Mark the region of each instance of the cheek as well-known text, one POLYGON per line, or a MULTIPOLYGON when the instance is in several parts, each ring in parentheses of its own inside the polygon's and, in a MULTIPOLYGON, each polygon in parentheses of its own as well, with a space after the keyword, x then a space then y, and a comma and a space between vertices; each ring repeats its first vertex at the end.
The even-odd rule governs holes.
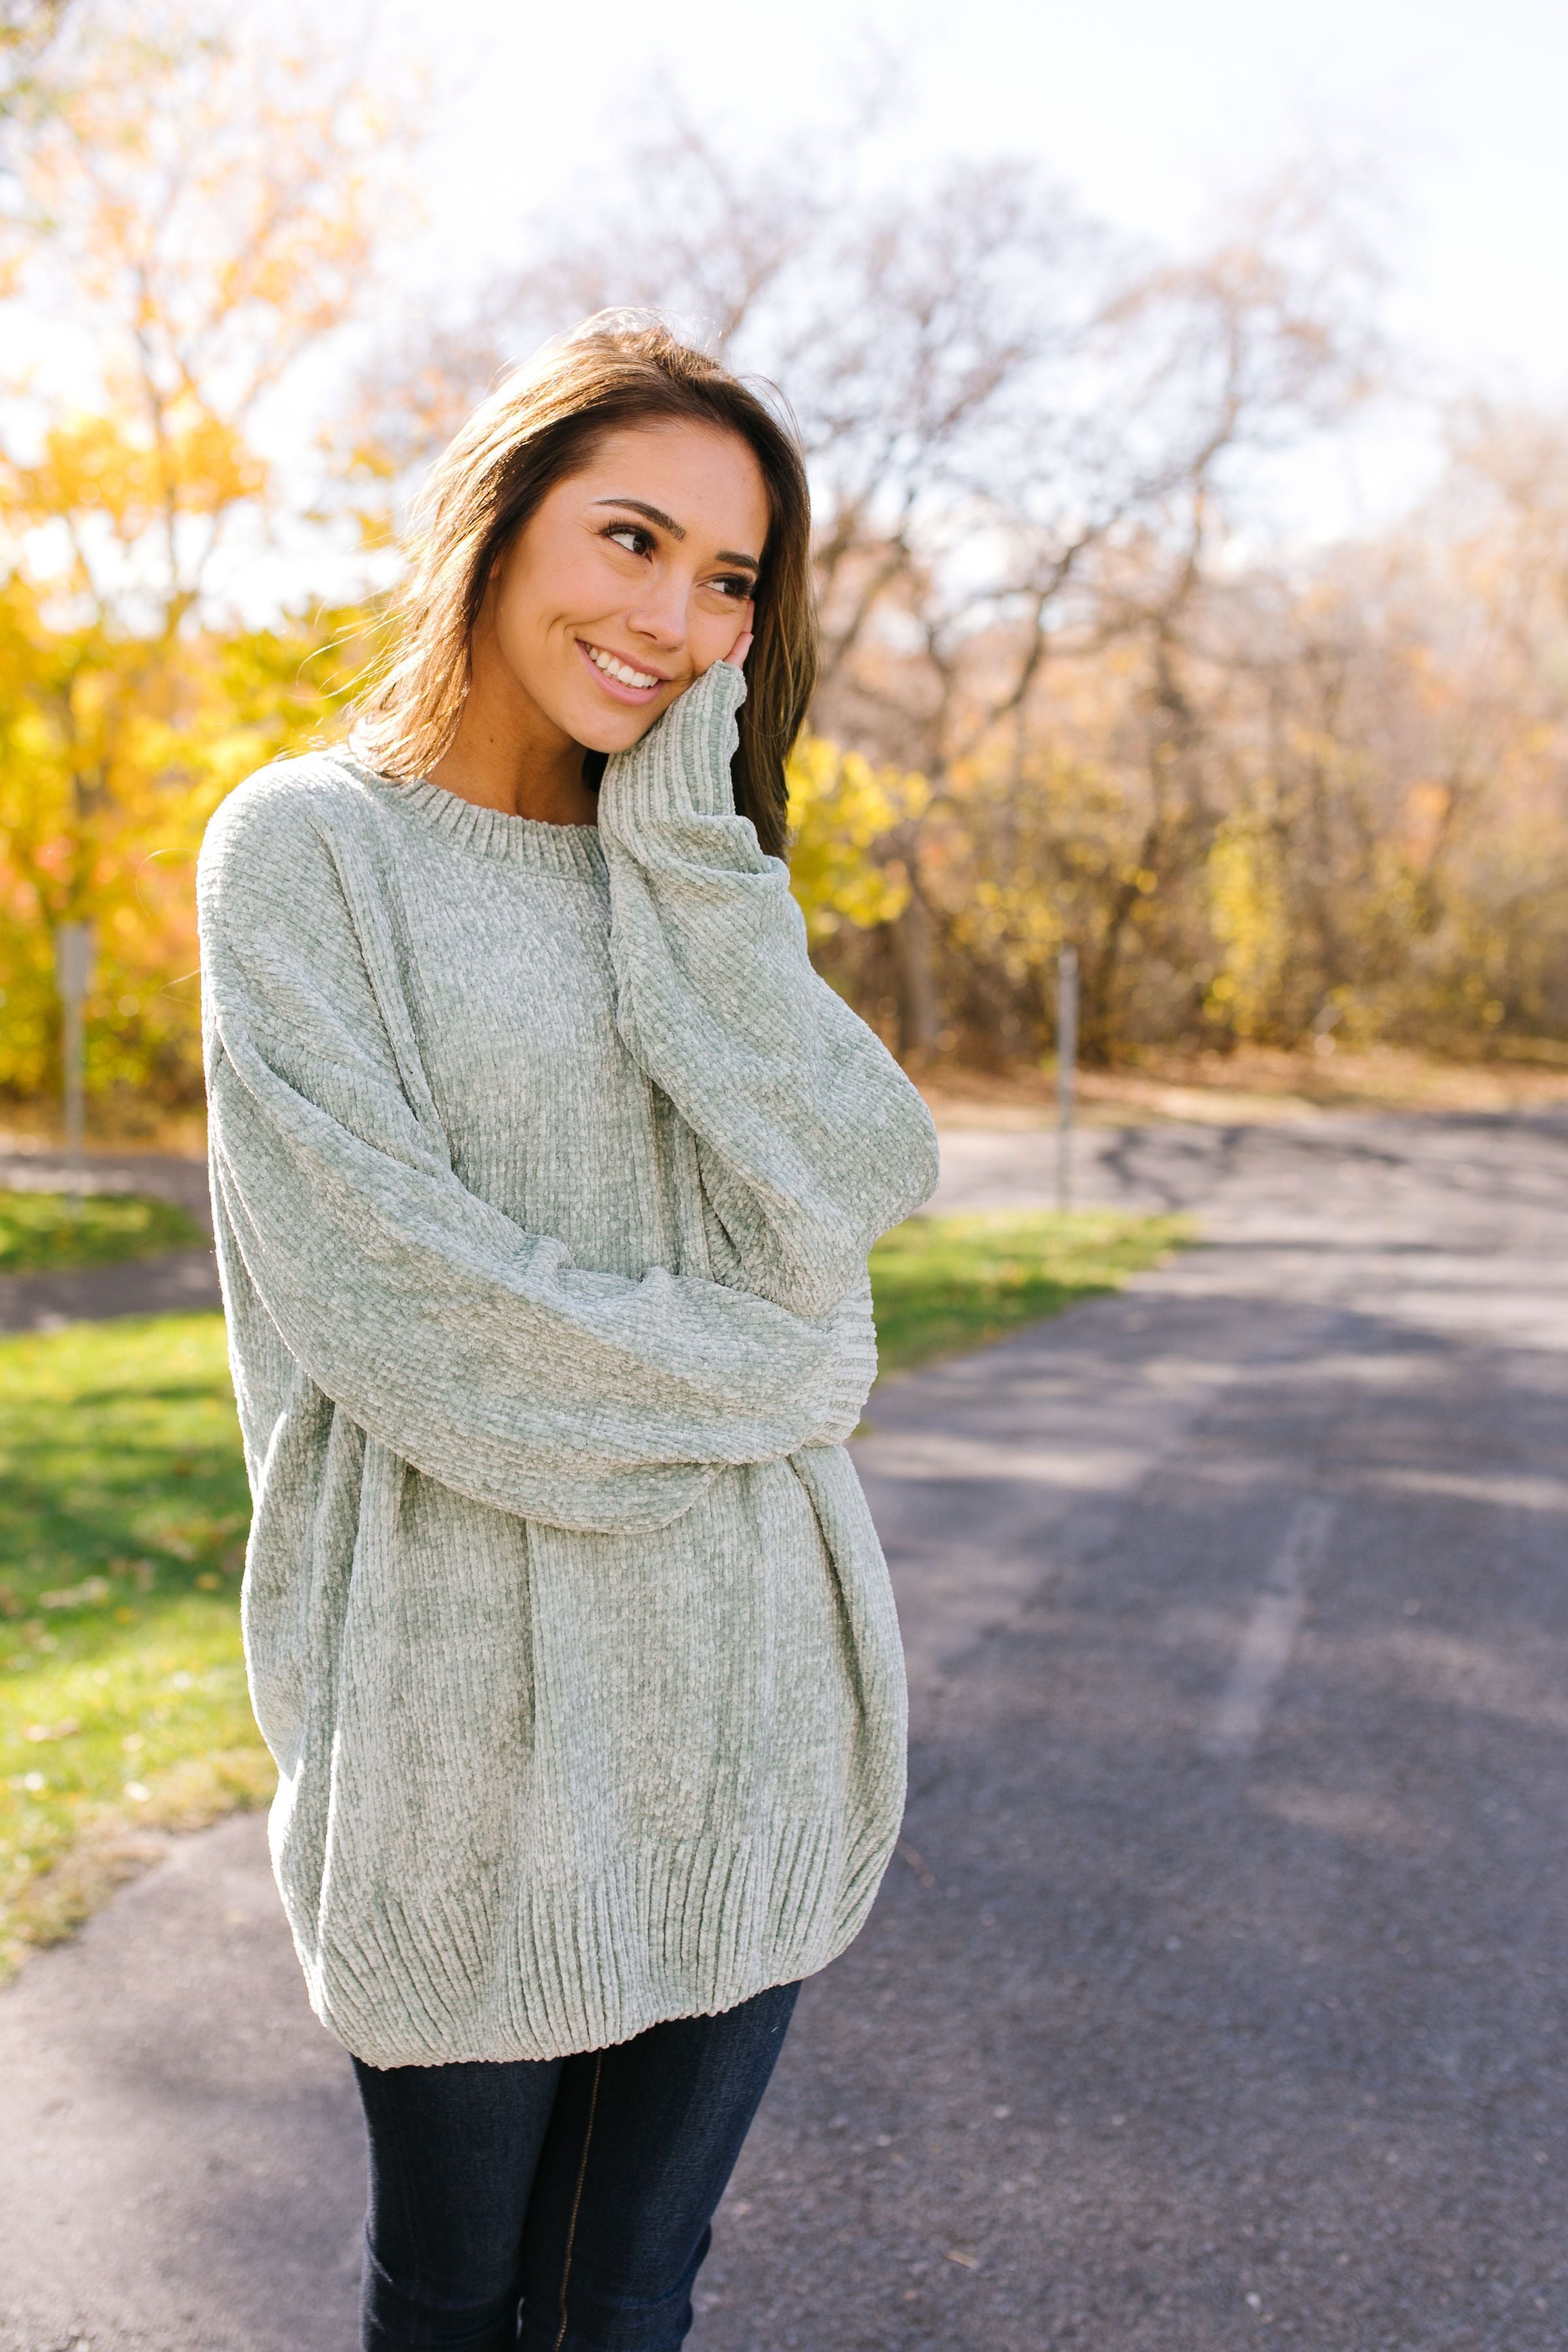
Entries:
POLYGON ((521 565, 508 583, 497 612, 497 634, 509 664, 521 676, 544 665, 560 667, 567 658, 577 660, 571 640, 575 631, 615 608, 616 583, 595 550, 573 546, 549 550, 550 560, 521 565))
POLYGON ((718 612, 693 608, 689 619, 689 637, 695 667, 700 671, 727 656, 743 628, 747 627, 754 612, 753 603, 738 601, 718 612))
POLYGON ((592 545, 584 546, 579 541, 553 569, 549 578, 548 597, 551 621, 567 631, 604 617, 626 601, 626 591, 615 564, 592 545))

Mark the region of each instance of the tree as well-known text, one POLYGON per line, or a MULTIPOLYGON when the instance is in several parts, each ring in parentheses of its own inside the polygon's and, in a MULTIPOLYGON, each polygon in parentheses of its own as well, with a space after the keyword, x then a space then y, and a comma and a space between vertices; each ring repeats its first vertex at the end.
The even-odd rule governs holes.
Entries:
POLYGON ((60 28, 68 0, 0 0, 0 123, 31 101, 38 94, 34 74, 60 28))
POLYGON ((1533 1028, 1568 1036, 1568 926, 1563 640, 1568 505, 1563 421, 1472 410, 1459 423, 1448 484, 1406 527, 1321 553, 1257 551, 1264 477, 1279 452, 1338 429, 1380 378, 1379 274, 1364 227, 1375 200, 1352 173, 1296 170, 1183 258, 1130 249, 1026 165, 936 166, 923 190, 879 186, 855 139, 827 136, 777 155, 742 156, 676 113, 623 178, 539 229, 536 258, 446 323, 424 323, 405 376, 383 357, 366 416, 384 461, 413 471, 510 358, 596 307, 651 304, 743 369, 787 384, 813 469, 825 655, 822 687, 795 768, 796 876, 820 965, 918 1061, 950 1045, 968 1056, 1036 1058, 1052 1044, 1054 959, 1068 940, 1079 949, 1085 1048, 1106 1058, 1152 1047, 1463 1037, 1474 1045, 1533 1028), (920 777, 920 793, 872 817, 867 779, 920 777))
MULTIPOLYGON (((786 383, 813 471, 826 658, 813 724, 823 736, 928 780, 926 808, 887 839, 900 887, 883 925, 889 998, 902 1051, 917 1061, 938 1048, 943 1027, 938 962, 971 969, 984 939, 1032 941, 1026 962, 1078 919, 1012 858, 1006 888, 989 900, 973 896, 1002 848, 1040 830, 1016 805, 1064 763, 1035 753, 1064 656, 1116 640, 1136 647, 1145 750, 1142 823, 1084 947, 1088 1038, 1108 1051, 1124 992, 1119 978, 1156 878, 1204 854, 1205 803, 1183 635, 1223 532, 1227 494, 1256 454, 1342 413, 1368 372, 1364 262, 1324 189, 1296 177, 1194 262, 1153 261, 1083 216, 1061 189, 1017 162, 940 169, 923 195, 866 184, 854 139, 811 142, 784 156, 739 157, 676 111, 619 188, 540 231, 541 259, 486 294, 489 340, 464 322, 443 365, 442 337, 422 336, 409 459, 434 446, 510 354, 602 306, 652 305, 739 366, 786 383), (994 845, 970 838, 978 820, 1001 826, 994 845)), ((381 368, 375 414, 384 446, 391 370, 381 368)))
POLYGON ((0 979, 7 1010, 0 1085, 29 1092, 46 1084, 53 1058, 52 929, 62 921, 93 921, 101 941, 90 1034, 89 1086, 121 1082, 177 1099, 196 1083, 191 867, 205 817, 233 782, 329 711, 344 681, 341 636, 363 625, 353 614, 297 612, 278 625, 258 576, 312 542, 342 571, 342 530, 310 515, 316 488, 268 453, 268 415, 363 299, 375 243, 371 162, 383 128, 354 92, 312 60, 141 18, 132 30, 93 30, 56 59, 51 107, 35 121, 19 168, 20 200, 5 223, 12 330, 31 345, 29 379, 12 383, 0 469, 0 979))

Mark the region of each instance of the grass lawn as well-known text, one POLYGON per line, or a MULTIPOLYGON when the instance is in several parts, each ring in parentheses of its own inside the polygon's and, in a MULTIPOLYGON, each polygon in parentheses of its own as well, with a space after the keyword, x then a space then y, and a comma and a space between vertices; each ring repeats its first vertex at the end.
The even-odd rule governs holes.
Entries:
POLYGON ((1080 1298, 1118 1288, 1129 1275, 1147 1268, 1191 1236, 1185 1220, 1171 1217, 1142 1217, 1100 1213, 985 1213, 910 1219, 884 1237, 872 1253, 871 1267, 881 1370, 891 1373, 976 1345, 1062 1310, 1080 1298))
POLYGON ((137 1259, 202 1242, 202 1228, 184 1209, 160 1199, 118 1194, 83 1195, 0 1189, 0 1275, 62 1271, 137 1259))
POLYGON ((147 1828, 189 1825, 267 1792, 272 1769, 249 1717, 236 1606, 249 1508, 218 1315, 128 1320, 0 1341, 0 1975, 23 1945, 64 1933, 116 1877, 144 1857, 147 1828))
MULTIPOLYGON (((273 1770, 249 1716, 237 1609, 248 1502, 219 1316, 202 1314, 72 1326, 59 1333, 0 1339, 0 1978, 31 1945, 65 1934, 114 1883, 155 1851, 149 1829, 192 1826, 270 1792, 273 1770)), ((1086 1214, 972 1215, 910 1221, 879 1244, 871 1259, 883 1370, 896 1370, 985 1340, 1115 1286, 1183 1238, 1178 1221, 1086 1214)))

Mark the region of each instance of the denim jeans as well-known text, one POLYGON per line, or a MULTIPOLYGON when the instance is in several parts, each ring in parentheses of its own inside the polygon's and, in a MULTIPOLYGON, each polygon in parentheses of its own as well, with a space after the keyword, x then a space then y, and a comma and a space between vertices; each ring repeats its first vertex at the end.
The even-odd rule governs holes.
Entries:
POLYGON ((376 2069, 354 2061, 369 2138, 371 2187, 362 2313, 363 2352, 454 2347, 479 2352, 675 2352, 692 2326, 690 2289, 711 2241, 710 2224, 773 2068, 800 1987, 771 1988, 724 2014, 667 2021, 621 2045, 563 2059, 376 2069))

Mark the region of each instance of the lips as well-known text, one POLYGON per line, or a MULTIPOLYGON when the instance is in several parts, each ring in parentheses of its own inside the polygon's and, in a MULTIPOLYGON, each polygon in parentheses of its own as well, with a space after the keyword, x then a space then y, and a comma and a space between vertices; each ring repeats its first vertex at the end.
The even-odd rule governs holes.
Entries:
POLYGON ((648 702, 670 681, 661 675, 580 638, 577 643, 588 665, 593 668, 601 686, 617 700, 637 704, 648 702))

